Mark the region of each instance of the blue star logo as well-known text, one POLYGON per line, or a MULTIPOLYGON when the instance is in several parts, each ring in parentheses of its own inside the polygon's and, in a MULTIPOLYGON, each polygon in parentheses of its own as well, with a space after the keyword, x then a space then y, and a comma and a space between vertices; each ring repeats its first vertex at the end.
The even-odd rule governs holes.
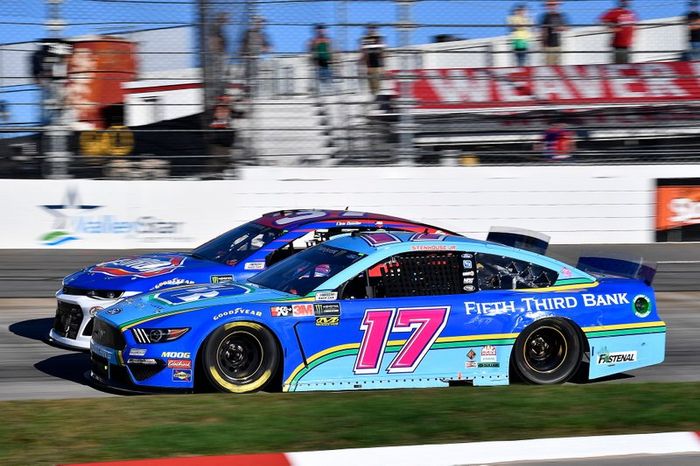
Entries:
POLYGON ((41 241, 46 245, 53 246, 77 239, 79 239, 68 231, 69 220, 86 212, 102 207, 98 205, 81 204, 77 189, 68 188, 62 204, 53 204, 39 206, 45 209, 53 216, 55 221, 53 230, 45 234, 41 237, 41 241))

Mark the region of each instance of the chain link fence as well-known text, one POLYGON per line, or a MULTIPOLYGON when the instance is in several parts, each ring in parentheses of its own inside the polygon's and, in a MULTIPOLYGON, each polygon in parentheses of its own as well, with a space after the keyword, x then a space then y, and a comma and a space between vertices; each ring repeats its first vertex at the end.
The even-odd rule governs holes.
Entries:
POLYGON ((31 0, 6 4, 0 19, 0 177, 91 177, 98 178, 235 177, 237 169, 245 165, 482 164, 698 162, 700 142, 695 108, 700 100, 695 47, 700 47, 700 27, 687 2, 679 0, 635 0, 623 10, 613 10, 619 2, 606 0, 531 1, 405 0, 304 1, 300 0, 31 0))

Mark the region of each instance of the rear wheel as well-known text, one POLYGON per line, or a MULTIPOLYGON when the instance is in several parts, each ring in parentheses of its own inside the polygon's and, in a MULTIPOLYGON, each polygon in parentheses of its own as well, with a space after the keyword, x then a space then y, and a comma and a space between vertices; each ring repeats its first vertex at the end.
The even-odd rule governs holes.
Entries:
POLYGON ((204 370, 214 387, 221 391, 237 393, 245 393, 263 389, 270 381, 277 370, 279 363, 279 351, 277 343, 271 332, 261 325, 251 322, 233 322, 220 327, 207 339, 203 353, 203 362, 204 370))
POLYGON ((513 350, 512 362, 515 370, 525 382, 533 384, 551 384, 564 383, 576 373, 581 362, 582 350, 583 346, 579 332, 573 324, 566 320, 560 319, 543 319, 527 327, 517 338, 513 350))

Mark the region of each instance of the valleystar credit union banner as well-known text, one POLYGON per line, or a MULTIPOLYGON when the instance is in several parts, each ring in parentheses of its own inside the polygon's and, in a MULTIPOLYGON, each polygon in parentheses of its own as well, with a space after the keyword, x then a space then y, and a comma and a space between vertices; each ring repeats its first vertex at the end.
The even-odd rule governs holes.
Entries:
POLYGON ((415 70, 416 79, 413 83, 413 94, 419 109, 457 109, 490 108, 558 104, 632 104, 700 100, 700 62, 659 62, 622 65, 581 65, 504 68, 472 68, 415 70))
POLYGON ((675 178, 673 179, 658 179, 656 194, 656 239, 661 242, 672 241, 700 241, 700 178, 675 178))

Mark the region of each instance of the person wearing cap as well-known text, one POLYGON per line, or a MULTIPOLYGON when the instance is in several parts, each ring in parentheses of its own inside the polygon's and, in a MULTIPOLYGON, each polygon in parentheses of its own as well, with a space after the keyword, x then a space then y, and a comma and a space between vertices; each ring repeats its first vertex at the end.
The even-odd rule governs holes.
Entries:
POLYGON ((517 66, 525 66, 527 63, 528 51, 531 39, 531 35, 532 21, 527 12, 527 8, 524 3, 520 3, 513 8, 512 13, 508 18, 508 24, 511 30, 511 44, 515 57, 517 66))
POLYGON ((700 60, 700 14, 698 11, 698 0, 691 0, 689 3, 689 8, 690 10, 687 15, 687 21, 689 37, 689 60, 700 60))
POLYGON ((559 11, 559 0, 546 0, 546 12, 541 17, 539 23, 541 38, 542 48, 545 55, 545 63, 548 65, 561 65, 562 34, 567 28, 567 21, 565 15, 559 11))
POLYGON ((630 62, 630 50, 632 46, 635 29, 638 19, 635 13, 628 8, 629 0, 618 0, 618 6, 607 11, 600 17, 600 21, 608 27, 612 33, 613 60, 615 64, 625 64, 630 62))

